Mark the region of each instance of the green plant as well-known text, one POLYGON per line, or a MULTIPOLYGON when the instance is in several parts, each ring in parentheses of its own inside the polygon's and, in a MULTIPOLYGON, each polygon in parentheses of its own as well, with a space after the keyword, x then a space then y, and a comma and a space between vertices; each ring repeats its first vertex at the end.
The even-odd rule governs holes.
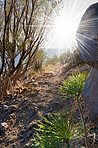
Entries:
POLYGON ((59 63, 59 62, 58 58, 55 54, 52 58, 48 57, 47 58, 44 62, 44 67, 47 67, 49 65, 57 65, 55 64, 59 63))
POLYGON ((45 122, 39 122, 38 124, 38 128, 34 129, 37 131, 35 135, 37 137, 33 139, 34 143, 35 144, 31 145, 39 148, 62 148, 65 144, 67 148, 69 148, 70 144, 69 144, 72 138, 73 139, 79 137, 80 133, 79 123, 75 125, 73 119, 73 111, 69 112, 65 111, 67 112, 58 113, 52 114, 54 115, 50 115, 49 114, 48 119, 44 117, 43 121, 45 122))
POLYGON ((79 74, 71 76, 70 78, 69 76, 69 79, 65 81, 63 81, 63 86, 59 87, 61 88, 61 93, 65 94, 66 98, 70 97, 75 99, 77 102, 77 103, 81 117, 81 120, 83 124, 85 137, 85 143, 87 148, 88 146, 88 141, 87 136, 85 123, 83 115, 81 106, 79 102, 80 97, 81 99, 81 94, 84 87, 84 85, 88 75, 88 73, 79 73, 79 74))
POLYGON ((60 86, 61 93, 65 95, 67 99, 69 96, 69 98, 72 97, 76 97, 77 95, 77 97, 81 96, 82 91, 84 87, 84 85, 88 75, 88 73, 79 73, 78 75, 74 75, 69 77, 66 81, 64 79, 63 84, 63 86, 60 86))
POLYGON ((35 57, 33 61, 33 65, 32 63, 33 67, 32 66, 33 70, 37 72, 39 70, 41 70, 43 63, 46 57, 46 55, 44 51, 45 50, 39 49, 37 52, 35 57))
POLYGON ((72 62, 72 53, 69 51, 62 53, 58 58, 58 59, 61 65, 62 64, 63 65, 70 62, 71 60, 72 62))

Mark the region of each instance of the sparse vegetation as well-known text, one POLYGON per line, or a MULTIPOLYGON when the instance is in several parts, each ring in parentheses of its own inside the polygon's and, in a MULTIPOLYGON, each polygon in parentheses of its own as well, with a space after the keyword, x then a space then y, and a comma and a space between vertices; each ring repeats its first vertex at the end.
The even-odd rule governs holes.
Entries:
POLYGON ((47 67, 49 65, 56 65, 59 61, 58 57, 57 57, 55 54, 53 58, 46 57, 48 58, 44 61, 44 67, 47 67))
MULTIPOLYGON (((32 58, 30 62, 28 67, 29 71, 34 71, 37 72, 41 70, 43 65, 43 63, 46 58, 46 53, 41 49, 40 48, 32 58)), ((32 72, 30 72, 30 73, 31 73, 32 72)))
POLYGON ((88 73, 80 73, 77 75, 69 77, 67 81, 63 81, 63 86, 59 87, 61 88, 61 94, 62 92, 65 96, 65 99, 69 98, 74 99, 78 102, 77 103, 81 117, 81 120, 83 125, 84 131, 83 128, 81 133, 81 129, 78 124, 74 124, 73 121, 74 117, 72 113, 73 112, 69 113, 68 112, 61 114, 55 114, 55 116, 50 116, 49 120, 48 121, 45 117, 44 120, 45 124, 44 125, 41 121, 38 125, 39 128, 35 129, 41 133, 36 133, 37 137, 34 140, 35 144, 34 145, 39 147, 39 148, 43 147, 44 148, 52 147, 59 148, 63 147, 62 143, 63 145, 65 142, 68 148, 70 147, 70 140, 79 137, 81 134, 81 138, 84 135, 86 147, 88 147, 88 142, 86 130, 86 127, 82 111, 81 106, 79 102, 80 97, 83 89, 84 88, 84 84, 88 75, 88 73))
MULTIPOLYGON (((80 53, 76 46, 72 53, 68 51, 58 56, 54 55, 54 57, 47 57, 44 48, 44 43, 48 40, 47 36, 49 32, 53 27, 54 23, 55 25, 54 19, 65 2, 64 0, 51 0, 53 1, 45 0, 0 0, 0 68, 0 147, 4 148, 17 147, 27 147, 40 148, 71 148, 71 146, 79 148, 83 144, 87 148, 93 148, 94 143, 96 148, 96 136, 94 132, 94 136, 88 141, 90 125, 89 127, 90 121, 87 110, 83 101, 82 94, 85 82, 87 78, 90 67, 83 62, 80 58, 80 53), (78 140, 82 141, 81 145, 78 140), (90 143, 92 143, 90 147, 90 143)), ((50 46, 56 40, 52 40, 50 46)), ((68 21, 65 19, 66 23, 68 21)), ((67 45, 65 41, 66 47, 67 45)), ((97 129, 93 129, 92 131, 97 129)), ((60 29, 61 32, 61 26, 60 29)))
POLYGON ((72 54, 69 50, 68 52, 66 52, 60 55, 58 59, 61 65, 62 64, 63 65, 70 62, 71 60, 72 62, 72 54))
POLYGON ((69 77, 66 81, 64 79, 63 84, 63 86, 60 86, 61 92, 62 93, 65 95, 65 98, 69 98, 72 97, 73 98, 78 97, 78 99, 81 95, 82 91, 84 87, 84 85, 88 75, 88 73, 79 73, 78 75, 74 75, 69 77))
POLYGON ((63 53, 59 56, 54 55, 54 57, 52 58, 47 57, 46 61, 44 63, 45 66, 50 65, 55 65, 57 63, 61 63, 59 64, 63 65, 67 63, 72 63, 74 67, 75 66, 78 65, 84 62, 80 59, 80 54, 78 50, 79 49, 74 49, 74 51, 72 52, 68 51, 63 53))
POLYGON ((75 138, 80 137, 82 131, 81 126, 80 128, 81 123, 74 124, 74 120, 73 120, 74 115, 73 111, 68 112, 66 111, 65 111, 61 113, 56 113, 52 115, 48 115, 48 119, 44 117, 44 118, 43 122, 38 123, 38 128, 34 129, 37 131, 35 135, 37 137, 33 139, 34 143, 35 144, 31 145, 39 148, 61 148, 65 146, 67 148, 71 147, 70 146, 70 141, 75 138))
MULTIPOLYGON (((29 63, 30 63, 32 58, 35 57, 36 53, 37 52, 44 41, 46 39, 47 33, 51 29, 47 29, 47 27, 43 27, 49 25, 52 20, 52 14, 53 11, 57 5, 57 3, 55 0, 51 1, 41 0, 14 0, 3 0, 5 1, 0 1, 0 18, 1 16, 0 25, 0 75, 0 79, 2 87, 3 87, 1 91, 0 97, 3 96, 7 96, 8 91, 11 87, 11 85, 15 86, 17 80, 19 80, 24 74, 27 71, 29 63), (24 62, 27 60, 28 58, 28 62, 24 62), (9 81, 10 78, 10 83, 9 81)), ((36 65, 36 69, 38 69, 40 64, 37 60, 36 65)))
POLYGON ((83 73, 81 74, 80 72, 79 74, 74 76, 74 74, 72 77, 68 77, 70 78, 66 81, 63 81, 64 86, 61 86, 61 91, 64 95, 65 93, 66 98, 71 97, 71 98, 76 100, 77 102, 77 103, 81 117, 81 120, 83 124, 84 130, 84 131, 85 137, 84 135, 85 140, 85 144, 87 148, 88 148, 88 141, 87 136, 86 127, 83 115, 82 110, 80 103, 80 101, 79 101, 81 97, 82 90, 83 90, 86 79, 87 79, 88 73, 83 73))

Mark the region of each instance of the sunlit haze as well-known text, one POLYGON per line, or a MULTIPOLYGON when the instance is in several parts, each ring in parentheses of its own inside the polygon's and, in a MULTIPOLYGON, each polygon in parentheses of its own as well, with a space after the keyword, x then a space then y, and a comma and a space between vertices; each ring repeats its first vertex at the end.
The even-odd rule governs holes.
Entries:
MULTIPOLYGON (((66 15, 65 16, 63 15, 61 16, 59 16, 55 21, 55 33, 57 38, 59 38, 60 36, 60 38, 59 42, 63 42, 61 41, 65 42, 66 46, 66 47, 70 48, 72 45, 72 43, 75 43, 75 33, 77 28, 77 24, 75 20, 75 19, 70 16, 66 15)), ((61 46, 62 48, 62 45, 61 46)))
POLYGON ((81 18, 84 13, 89 6, 94 3, 98 1, 96 0, 65 0, 64 2, 64 6, 58 15, 54 20, 54 27, 49 36, 48 40, 45 45, 45 50, 49 56, 51 56, 55 54, 58 55, 64 52, 66 52, 66 50, 68 50, 72 51, 76 45, 75 35, 81 18))

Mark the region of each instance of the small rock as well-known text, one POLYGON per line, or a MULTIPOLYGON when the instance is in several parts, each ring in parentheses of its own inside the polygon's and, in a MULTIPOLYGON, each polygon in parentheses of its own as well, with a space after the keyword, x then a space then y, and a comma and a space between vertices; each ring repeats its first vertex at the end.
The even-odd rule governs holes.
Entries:
POLYGON ((20 116, 21 117, 25 117, 25 113, 21 113, 20 116))
POLYGON ((24 137, 22 140, 21 138, 21 142, 25 142, 25 141, 24 137))
POLYGON ((48 113, 53 111, 53 107, 51 106, 47 112, 48 112, 48 113))
POLYGON ((18 110, 17 109, 17 106, 15 105, 10 105, 9 108, 9 110, 14 111, 18 110))
POLYGON ((32 82, 35 82, 34 78, 33 80, 32 78, 32 82))
POLYGON ((34 108, 37 112, 39 109, 36 105, 34 108))
POLYGON ((15 142, 12 146, 12 148, 15 148, 16 146, 15 142))
POLYGON ((45 107, 43 105, 39 105, 38 108, 41 109, 45 107))
POLYGON ((32 130, 30 130, 27 134, 28 138, 29 137, 33 134, 32 130))
POLYGON ((45 85, 45 82, 38 82, 39 85, 45 85))
POLYGON ((66 73, 67 76, 71 74, 70 73, 66 73))
POLYGON ((15 117, 15 113, 11 113, 13 114, 10 114, 11 117, 15 117))
POLYGON ((23 139, 23 135, 21 133, 19 136, 20 139, 23 139))
POLYGON ((29 113, 32 114, 29 116, 31 116, 37 113, 39 109, 38 107, 34 107, 33 111, 29 113))
POLYGON ((0 132, 1 132, 8 128, 8 124, 5 122, 4 122, 0 124, 0 132))
POLYGON ((33 126, 37 125, 38 122, 33 122, 35 121, 32 122, 28 125, 28 129, 32 128, 33 126))
POLYGON ((26 101, 29 99, 27 98, 23 99, 26 101))
POLYGON ((37 87, 38 85, 38 83, 36 82, 32 83, 30 83, 30 87, 31 86, 37 87))
POLYGON ((3 105, 3 111, 7 111, 9 107, 8 105, 3 105))

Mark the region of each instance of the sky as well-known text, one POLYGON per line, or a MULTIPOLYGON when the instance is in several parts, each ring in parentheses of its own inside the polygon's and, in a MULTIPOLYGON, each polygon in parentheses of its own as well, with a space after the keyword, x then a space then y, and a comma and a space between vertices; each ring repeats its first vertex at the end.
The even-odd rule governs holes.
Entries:
POLYGON ((64 0, 64 8, 61 10, 60 15, 59 17, 55 18, 54 23, 55 21, 55 31, 52 30, 48 39, 48 40, 44 46, 46 52, 49 57, 50 55, 50 57, 56 54, 56 55, 60 55, 62 53, 67 51, 68 50, 73 50, 76 45, 77 47, 77 44, 75 38, 75 33, 78 28, 78 26, 82 16, 86 10, 90 5, 95 3, 98 2, 98 0, 64 0))

